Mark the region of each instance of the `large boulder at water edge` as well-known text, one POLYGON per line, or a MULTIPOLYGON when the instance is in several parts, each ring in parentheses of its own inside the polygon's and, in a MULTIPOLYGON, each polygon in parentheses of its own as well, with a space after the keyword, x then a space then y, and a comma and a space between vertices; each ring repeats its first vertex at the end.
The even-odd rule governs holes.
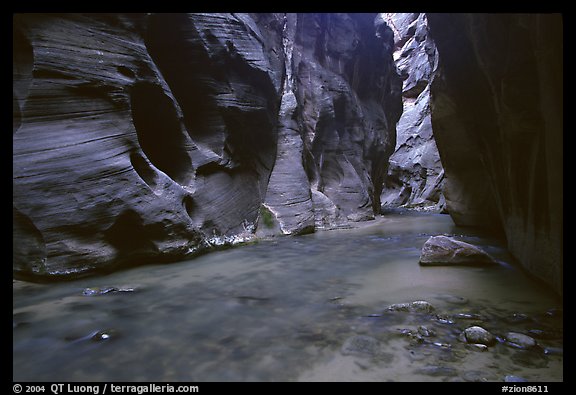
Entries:
POLYGON ((473 245, 445 236, 432 236, 427 240, 422 249, 419 263, 423 266, 448 265, 477 265, 494 264, 495 260, 491 256, 481 249, 473 245))

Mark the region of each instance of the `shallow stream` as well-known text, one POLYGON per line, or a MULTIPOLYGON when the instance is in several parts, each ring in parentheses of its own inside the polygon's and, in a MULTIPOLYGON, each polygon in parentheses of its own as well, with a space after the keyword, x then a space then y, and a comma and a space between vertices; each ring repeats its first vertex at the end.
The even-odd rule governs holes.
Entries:
POLYGON ((531 381, 563 381, 562 308, 558 299, 515 267, 500 241, 455 226, 447 215, 398 211, 354 229, 321 232, 297 237, 278 237, 245 246, 206 254, 193 260, 170 264, 141 266, 104 276, 48 285, 13 281, 13 381, 463 381, 503 381, 506 377, 531 381), (484 248, 501 263, 490 267, 419 267, 418 262, 421 247, 429 236, 446 233, 484 248), (498 342, 482 351, 457 339, 461 331, 476 324, 494 333, 498 342), (434 312, 387 311, 391 304, 424 300, 434 307, 434 312), (525 333, 536 339, 537 346, 523 349, 505 341, 507 332, 525 333))

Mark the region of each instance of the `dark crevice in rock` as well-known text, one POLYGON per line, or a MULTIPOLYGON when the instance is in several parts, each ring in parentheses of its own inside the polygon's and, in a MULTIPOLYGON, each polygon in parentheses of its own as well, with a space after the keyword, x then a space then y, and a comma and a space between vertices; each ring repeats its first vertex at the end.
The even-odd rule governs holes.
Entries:
POLYGON ((118 259, 125 259, 136 254, 155 254, 159 251, 151 239, 154 235, 144 226, 141 216, 133 210, 127 209, 117 216, 113 224, 103 232, 105 240, 117 249, 118 259))
POLYGON ((138 140, 143 151, 154 166, 161 170, 174 180, 182 185, 187 185, 192 175, 192 164, 185 146, 185 141, 173 103, 160 86, 145 81, 134 85, 131 92, 131 102, 132 118, 137 132, 138 140))
POLYGON ((46 69, 42 68, 38 68, 33 70, 33 75, 35 79, 58 80, 60 79, 67 80, 71 82, 77 79, 75 77, 60 70, 46 69))
POLYGON ((117 69, 120 74, 125 77, 129 79, 134 79, 135 77, 135 73, 128 67, 121 65, 116 67, 118 68, 117 69))
POLYGON ((185 195, 183 199, 182 203, 186 211, 186 212, 191 219, 193 218, 194 212, 196 208, 196 206, 193 199, 191 195, 185 195))
POLYGON ((225 149, 234 162, 254 171, 263 166, 266 170, 271 170, 273 161, 272 159, 276 146, 273 136, 270 132, 273 130, 272 123, 269 113, 263 110, 250 112, 246 112, 234 107, 222 109, 222 117, 229 134, 225 142, 225 149))
MULTIPOLYGON (((189 15, 151 15, 146 40, 146 45, 152 57, 162 72, 182 110, 187 130, 193 140, 208 147, 218 155, 222 155, 225 142, 233 146, 231 151, 241 157, 233 158, 241 163, 247 161, 240 156, 250 157, 275 148, 273 136, 270 131, 273 127, 273 116, 277 111, 277 94, 266 72, 255 67, 239 54, 234 42, 217 37, 208 29, 201 29, 203 25, 209 26, 210 16, 206 22, 200 19, 195 24, 189 15)), ((241 29, 243 25, 240 21, 226 20, 234 28, 241 29)))
POLYGON ((403 91, 403 97, 406 98, 417 98, 424 90, 429 84, 429 81, 425 80, 419 80, 416 84, 416 85, 409 89, 405 91, 403 91))
POLYGON ((130 155, 130 162, 132 166, 137 173, 142 179, 152 190, 155 194, 159 194, 158 176, 155 171, 141 154, 137 152, 132 152, 130 155))
POLYGON ((196 169, 196 173, 197 177, 205 177, 215 173, 224 172, 231 176, 235 172, 232 164, 230 162, 226 163, 214 162, 209 162, 204 164, 196 169))
MULTIPOLYGON (((183 14, 153 14, 148 19, 148 27, 145 38, 146 46, 152 58, 162 73, 181 108, 184 116, 184 123, 188 132, 193 140, 204 144, 216 152, 221 139, 214 139, 220 132, 213 123, 218 121, 219 116, 215 110, 216 106, 213 97, 214 91, 219 88, 218 84, 225 81, 225 74, 221 73, 217 64, 222 62, 221 55, 216 53, 211 58, 203 46, 200 36, 194 24, 189 20, 190 16, 183 14), (212 74, 214 81, 211 85, 207 75, 212 74)), ((209 41, 214 43, 214 37, 208 36, 209 41)))

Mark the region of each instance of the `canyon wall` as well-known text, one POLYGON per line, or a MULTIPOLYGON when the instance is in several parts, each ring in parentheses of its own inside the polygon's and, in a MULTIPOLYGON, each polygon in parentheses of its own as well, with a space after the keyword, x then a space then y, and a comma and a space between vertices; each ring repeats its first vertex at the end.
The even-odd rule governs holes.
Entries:
POLYGON ((392 59, 393 33, 375 14, 16 14, 13 19, 13 268, 15 276, 32 279, 64 277, 114 269, 119 266, 181 259, 217 246, 248 240, 273 221, 282 234, 295 234, 343 226, 352 221, 367 219, 380 211, 380 196, 390 154, 395 146, 396 123, 402 110, 401 83, 392 59))
POLYGON ((425 13, 385 13, 380 16, 385 20, 394 33, 395 50, 393 55, 400 75, 403 80, 403 113, 397 124, 397 139, 394 153, 390 156, 388 172, 384 185, 381 199, 383 210, 400 206, 410 208, 443 211, 445 205, 442 191, 444 182, 444 172, 432 130, 430 103, 430 87, 438 65, 438 54, 434 43, 429 34, 425 13))
POLYGON ((561 295, 563 287, 563 22, 560 14, 427 14, 430 32, 439 53, 440 65, 431 87, 432 124, 436 141, 445 171, 445 197, 448 210, 456 224, 480 226, 504 233, 510 251, 529 272, 548 283, 561 295))

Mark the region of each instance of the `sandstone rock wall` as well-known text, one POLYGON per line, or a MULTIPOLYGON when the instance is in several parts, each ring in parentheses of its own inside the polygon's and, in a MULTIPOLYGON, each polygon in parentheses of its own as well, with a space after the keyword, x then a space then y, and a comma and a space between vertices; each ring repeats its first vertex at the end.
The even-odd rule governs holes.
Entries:
POLYGON ((380 208, 380 194, 388 158, 395 145, 395 126, 401 111, 401 83, 393 67, 391 35, 387 27, 374 22, 377 14, 84 14, 47 15, 15 14, 13 21, 13 262, 15 276, 58 277, 113 269, 121 265, 179 259, 213 246, 249 239, 260 225, 263 206, 274 216, 284 234, 299 233, 340 226, 349 221, 370 218, 380 208))
POLYGON ((435 45, 429 35, 425 13, 388 13, 380 15, 393 30, 395 46, 394 58, 403 81, 403 113, 397 125, 397 139, 394 153, 390 156, 388 172, 384 185, 381 202, 384 209, 399 206, 442 211, 445 205, 442 191, 444 180, 444 172, 432 130, 430 103, 430 86, 438 64, 438 56, 435 45))
POLYGON ((448 210, 458 225, 479 225, 502 231, 506 236, 509 249, 524 267, 562 294, 563 282, 563 45, 562 16, 558 14, 428 14, 430 30, 440 55, 440 67, 432 86, 432 121, 434 133, 446 175, 445 196, 448 210))

